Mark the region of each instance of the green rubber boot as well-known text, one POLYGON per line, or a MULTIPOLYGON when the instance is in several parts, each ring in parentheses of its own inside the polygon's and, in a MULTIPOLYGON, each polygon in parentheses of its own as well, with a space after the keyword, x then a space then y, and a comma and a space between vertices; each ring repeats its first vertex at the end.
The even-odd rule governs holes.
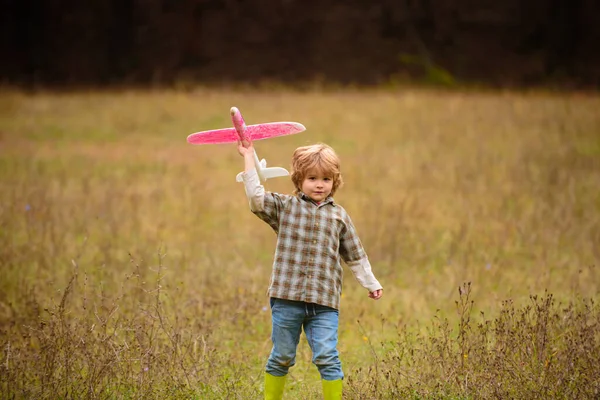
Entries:
POLYGON ((264 390, 265 400, 281 400, 283 395, 284 388, 286 379, 286 376, 274 376, 268 373, 265 373, 265 379, 264 390))
POLYGON ((342 379, 332 381, 322 380, 322 384, 323 390, 324 400, 342 400, 342 379))

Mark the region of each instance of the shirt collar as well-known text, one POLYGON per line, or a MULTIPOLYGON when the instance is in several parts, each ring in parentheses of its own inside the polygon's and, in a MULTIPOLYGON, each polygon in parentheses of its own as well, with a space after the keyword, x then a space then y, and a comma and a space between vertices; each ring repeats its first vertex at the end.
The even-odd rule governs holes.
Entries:
POLYGON ((298 197, 301 199, 312 203, 318 207, 324 205, 331 203, 333 205, 331 206, 336 206, 335 202, 332 196, 331 195, 326 198, 326 199, 319 203, 318 204, 307 195, 300 191, 298 193, 298 197))

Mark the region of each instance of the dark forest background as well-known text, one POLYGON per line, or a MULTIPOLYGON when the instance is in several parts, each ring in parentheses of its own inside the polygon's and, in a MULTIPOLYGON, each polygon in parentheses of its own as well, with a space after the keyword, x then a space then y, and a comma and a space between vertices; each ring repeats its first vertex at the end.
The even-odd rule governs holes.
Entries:
POLYGON ((379 1, 357 0, 335 1, 293 0, 1 0, 1 75, 3 83, 23 85, 77 85, 172 84, 178 82, 202 82, 207 83, 279 81, 290 83, 318 81, 372 85, 415 80, 446 84, 453 82, 518 86, 558 84, 574 87, 600 87, 600 0, 383 0, 379 1))

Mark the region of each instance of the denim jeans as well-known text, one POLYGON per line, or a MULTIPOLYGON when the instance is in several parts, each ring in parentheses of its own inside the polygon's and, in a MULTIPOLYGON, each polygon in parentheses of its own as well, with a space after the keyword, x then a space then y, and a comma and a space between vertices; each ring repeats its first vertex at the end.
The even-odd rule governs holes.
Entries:
POLYGON ((275 376, 284 376, 295 363, 296 353, 302 328, 303 328, 313 355, 312 361, 317 367, 322 379, 330 381, 344 378, 337 348, 339 312, 335 309, 317 304, 271 298, 270 301, 272 313, 272 337, 273 347, 266 366, 266 372, 275 376))

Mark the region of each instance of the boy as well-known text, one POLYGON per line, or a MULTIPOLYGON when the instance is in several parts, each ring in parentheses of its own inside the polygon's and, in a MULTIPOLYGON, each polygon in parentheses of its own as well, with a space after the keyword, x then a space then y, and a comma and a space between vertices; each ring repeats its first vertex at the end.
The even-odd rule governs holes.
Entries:
POLYGON ((239 142, 237 151, 245 158, 245 170, 243 177, 251 211, 270 226, 277 233, 277 243, 269 291, 272 314, 272 337, 273 347, 266 365, 265 384, 265 400, 281 399, 288 369, 295 364, 295 357, 300 334, 303 327, 313 354, 312 360, 320 372, 325 400, 341 399, 343 374, 337 348, 338 334, 338 311, 342 286, 341 259, 349 266, 359 283, 369 291, 369 297, 376 300, 383 295, 382 287, 373 274, 367 257, 350 218, 344 209, 333 200, 333 196, 342 183, 339 158, 332 148, 323 144, 301 147, 295 150, 292 160, 292 181, 295 187, 293 196, 266 192, 260 182, 254 165, 254 150, 251 143, 246 147, 239 142))

